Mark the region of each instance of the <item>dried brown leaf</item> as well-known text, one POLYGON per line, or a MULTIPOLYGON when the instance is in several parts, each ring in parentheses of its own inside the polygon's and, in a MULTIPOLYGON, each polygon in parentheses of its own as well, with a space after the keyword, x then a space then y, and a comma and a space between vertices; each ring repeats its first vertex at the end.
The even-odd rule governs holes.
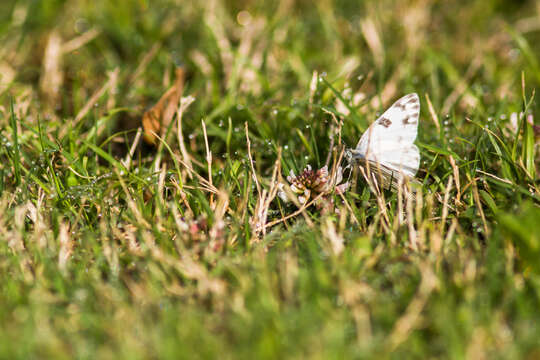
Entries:
POLYGON ((164 132, 168 127, 173 118, 179 103, 184 88, 185 72, 182 67, 178 67, 175 71, 176 79, 174 85, 172 86, 166 91, 155 105, 143 114, 142 120, 142 124, 144 132, 144 139, 148 144, 155 145, 157 144, 157 139, 154 134, 163 135, 164 132))

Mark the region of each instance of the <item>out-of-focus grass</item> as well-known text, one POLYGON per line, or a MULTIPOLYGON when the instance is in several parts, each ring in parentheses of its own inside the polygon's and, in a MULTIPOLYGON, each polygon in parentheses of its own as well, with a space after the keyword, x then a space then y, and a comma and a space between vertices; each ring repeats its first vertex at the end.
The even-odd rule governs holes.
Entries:
POLYGON ((0 357, 5 358, 416 358, 538 358, 540 313, 538 149, 532 124, 539 113, 533 90, 540 84, 540 3, 532 1, 295 1, 266 2, 252 1, 7 1, 0 2, 0 328, 0 357), (265 206, 263 192, 273 189, 271 178, 278 158, 282 174, 324 165, 333 143, 336 156, 344 145, 353 146, 376 114, 402 95, 415 91, 421 96, 422 108, 418 144, 421 149, 420 193, 402 218, 397 194, 386 192, 381 203, 360 180, 344 197, 334 195, 334 212, 311 208, 260 233, 261 222, 271 223, 298 210, 276 198, 265 206), (142 115, 173 84, 175 66, 183 66, 187 74, 183 95, 197 99, 183 114, 181 138, 174 118, 165 143, 155 149, 136 141, 142 115), (246 138, 246 123, 253 157, 253 175, 246 138), (206 125, 209 156, 201 121, 206 125), (133 143, 137 144, 130 162, 128 154, 133 143))

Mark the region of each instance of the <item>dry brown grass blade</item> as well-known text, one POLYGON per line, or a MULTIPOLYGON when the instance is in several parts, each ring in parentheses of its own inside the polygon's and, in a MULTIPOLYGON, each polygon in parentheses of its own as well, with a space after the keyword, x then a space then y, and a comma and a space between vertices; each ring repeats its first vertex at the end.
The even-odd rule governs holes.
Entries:
POLYGON ((70 238, 69 231, 69 225, 65 223, 61 223, 59 233, 58 240, 60 247, 58 255, 58 264, 61 271, 64 272, 66 271, 67 265, 73 251, 74 241, 70 238))
POLYGON ((451 154, 449 157, 449 161, 451 165, 453 172, 455 184, 457 192, 456 196, 454 199, 454 203, 457 207, 460 203, 461 193, 461 189, 459 177, 459 169, 457 165, 455 160, 451 154))
POLYGON ((389 339, 391 351, 395 350, 398 346, 404 342, 420 321, 421 313, 425 306, 432 292, 438 285, 438 280, 429 263, 421 263, 420 268, 422 279, 419 287, 415 296, 409 304, 403 316, 397 320, 391 333, 389 339))
POLYGON ((330 244, 331 249, 334 255, 338 256, 342 253, 345 248, 344 244, 344 240, 337 230, 331 218, 327 217, 323 223, 321 229, 323 234, 330 244))
POLYGON ((297 216, 298 215, 302 213, 308 208, 312 205, 314 204, 326 194, 324 193, 320 193, 319 195, 315 197, 310 201, 305 204, 300 208, 296 211, 286 216, 268 223, 265 225, 265 229, 268 228, 272 227, 287 220, 297 216))
POLYGON ((384 47, 381 40, 377 27, 372 19, 369 17, 361 21, 360 25, 362 34, 366 41, 371 52, 372 52, 374 61, 377 67, 377 68, 381 68, 383 63, 384 57, 384 47))
MULTIPOLYGON (((187 169, 189 170, 188 175, 192 178, 192 159, 187 151, 184 140, 183 133, 183 124, 182 126, 183 119, 183 115, 186 110, 195 100, 195 98, 191 96, 183 97, 180 100, 180 104, 177 110, 177 136, 179 147, 187 169)), ((197 161, 193 160, 195 163, 197 161)))
POLYGON ((477 205, 477 210, 482 220, 484 231, 486 236, 490 236, 490 230, 487 223, 482 204, 479 194, 476 179, 474 177, 472 181, 473 197, 477 205))
POLYGON ((85 117, 92 108, 105 93, 114 85, 117 80, 119 68, 115 68, 113 71, 109 72, 108 76, 108 80, 100 89, 95 92, 83 107, 77 114, 75 118, 73 126, 74 126, 85 117))
MULTIPOLYGON (((417 236, 417 232, 414 225, 413 199, 413 196, 407 196, 407 191, 410 195, 410 190, 407 189, 408 183, 401 186, 405 192, 405 202, 407 218, 407 222, 409 234, 409 240, 411 248, 415 251, 419 251, 419 246, 417 236)), ((421 247, 424 244, 420 244, 421 247)))
POLYGON ((450 193, 452 188, 453 182, 453 177, 451 174, 448 179, 447 185, 445 189, 441 219, 440 228, 440 233, 444 233, 446 222, 447 217, 449 212, 449 203, 450 193))
POLYGON ((17 74, 16 70, 7 62, 5 61, 0 61, 0 95, 9 88, 9 86, 15 78, 17 74))
POLYGON ((176 111, 183 92, 185 79, 185 70, 181 67, 177 67, 175 71, 175 83, 162 96, 155 105, 144 113, 142 119, 142 124, 144 132, 144 141, 154 146, 158 144, 157 139, 153 134, 154 133, 162 135, 168 127, 172 120, 176 111))
POLYGON ((161 44, 157 43, 143 56, 143 57, 136 69, 129 79, 128 83, 132 83, 139 79, 146 69, 161 47, 161 44))
POLYGON ((259 183, 254 165, 253 159, 251 153, 251 145, 249 137, 249 133, 248 124, 249 123, 245 122, 245 130, 247 146, 248 153, 248 157, 250 161, 250 165, 252 172, 252 176, 255 182, 257 191, 259 198, 261 195, 261 188, 259 183))
POLYGON ((41 77, 40 78, 40 90, 51 107, 55 106, 59 100, 60 93, 64 80, 64 72, 62 66, 63 55, 73 51, 85 45, 99 35, 100 31, 96 29, 91 29, 85 33, 64 43, 58 30, 53 30, 49 35, 43 57, 41 77))
MULTIPOLYGON (((253 217, 250 222, 256 239, 259 234, 266 235, 268 211, 271 203, 277 195, 279 181, 277 180, 281 178, 281 149, 279 147, 276 161, 275 161, 269 190, 264 189, 262 192, 259 186, 258 191, 258 198, 253 217)), ((249 152, 250 161, 252 162, 251 154, 249 152)), ((253 176, 256 180, 256 175, 254 172, 253 176)), ((247 134, 247 124, 246 122, 246 136, 247 134)), ((254 171, 253 164, 251 169, 254 171)))
POLYGON ((471 62, 467 71, 463 77, 456 83, 454 89, 450 95, 445 99, 443 106, 442 113, 446 115, 458 100, 466 91, 469 85, 469 82, 474 76, 483 64, 483 58, 482 54, 478 54, 471 62))
POLYGON ((386 83, 384 87, 380 93, 380 96, 373 97, 369 103, 375 109, 380 107, 384 104, 386 104, 394 97, 398 90, 398 85, 400 80, 403 76, 405 70, 403 66, 398 66, 394 72, 391 77, 386 83))
POLYGON ((142 134, 142 129, 140 126, 137 130, 135 137, 131 146, 129 152, 126 157, 122 162, 128 171, 129 170, 131 166, 131 162, 134 155, 142 134))
POLYGON ((217 45, 222 63, 225 77, 225 83, 228 84, 231 76, 234 65, 234 54, 233 47, 227 35, 227 33, 223 23, 223 14, 224 10, 220 1, 212 0, 206 2, 205 21, 216 40, 217 45))
MULTIPOLYGON (((201 121, 205 143, 206 153, 207 168, 208 174, 208 183, 212 186, 213 186, 212 173, 212 154, 209 148, 209 144, 207 135, 206 126, 204 120, 201 120, 201 121)), ((210 197, 210 205, 213 210, 214 207, 214 201, 213 194, 211 194, 210 197)))
POLYGON ((40 81, 40 90, 50 106, 54 106, 58 101, 62 84, 63 84, 64 74, 62 70, 62 57, 63 53, 62 48, 62 38, 57 30, 53 30, 49 35, 44 55, 43 56, 42 69, 40 81))
POLYGON ((76 50, 82 47, 97 37, 101 32, 101 31, 96 28, 93 28, 80 35, 66 42, 62 45, 61 49, 63 53, 68 53, 76 50))
POLYGON ((438 132, 440 132, 440 123, 437 114, 435 110, 428 94, 426 92, 425 96, 427 103, 429 112, 434 123, 436 127, 438 132))

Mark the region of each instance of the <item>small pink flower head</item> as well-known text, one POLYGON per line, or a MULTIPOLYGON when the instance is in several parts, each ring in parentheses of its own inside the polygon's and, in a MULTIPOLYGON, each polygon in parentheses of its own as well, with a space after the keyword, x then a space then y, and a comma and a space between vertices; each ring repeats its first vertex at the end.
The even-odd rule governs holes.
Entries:
MULTIPOLYGON (((303 205, 303 204, 307 203, 310 197, 315 197, 322 193, 327 195, 332 190, 332 186, 341 182, 343 178, 342 173, 342 168, 339 166, 333 179, 331 175, 328 172, 328 167, 326 166, 314 171, 309 164, 297 177, 292 170, 286 180, 290 183, 290 189, 297 197, 299 203, 303 205)), ((279 190, 278 195, 282 200, 286 202, 290 201, 284 189, 284 184, 279 184, 279 190)), ((349 183, 347 182, 336 186, 336 190, 339 193, 343 193, 349 188, 349 183)))

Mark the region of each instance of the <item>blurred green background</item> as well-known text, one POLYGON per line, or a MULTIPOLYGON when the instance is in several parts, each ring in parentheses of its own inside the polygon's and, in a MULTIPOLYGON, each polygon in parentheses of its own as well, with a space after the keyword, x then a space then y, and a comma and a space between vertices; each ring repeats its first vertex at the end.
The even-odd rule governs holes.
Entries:
MULTIPOLYGON (((428 1, 283 0, 279 1, 1 0, 0 5, 0 358, 129 358, 368 358, 537 359, 540 355, 540 301, 537 152, 533 124, 538 114, 538 103, 532 95, 540 83, 540 1, 428 1), (423 183, 423 200, 405 225, 399 221, 397 194, 387 193, 383 208, 361 183, 342 198, 334 195, 330 214, 311 209, 271 229, 266 236, 257 236, 254 225, 260 200, 247 156, 245 124, 249 126, 256 176, 267 191, 278 153, 283 174, 324 165, 332 139, 352 147, 369 124, 396 99, 410 92, 418 92, 422 106, 418 143, 423 157, 418 179, 423 183), (174 84, 175 68, 181 65, 187 74, 183 94, 196 99, 183 116, 183 133, 196 177, 179 162, 175 122, 167 146, 138 146, 128 167, 124 163, 144 113, 174 84), (208 166, 202 119, 205 125, 213 162, 208 166), (409 241, 416 232, 422 249, 412 252, 409 241), (345 245, 341 253, 333 251, 336 239, 345 245)), ((298 209, 274 200, 269 208, 267 221, 274 221, 298 209)))

